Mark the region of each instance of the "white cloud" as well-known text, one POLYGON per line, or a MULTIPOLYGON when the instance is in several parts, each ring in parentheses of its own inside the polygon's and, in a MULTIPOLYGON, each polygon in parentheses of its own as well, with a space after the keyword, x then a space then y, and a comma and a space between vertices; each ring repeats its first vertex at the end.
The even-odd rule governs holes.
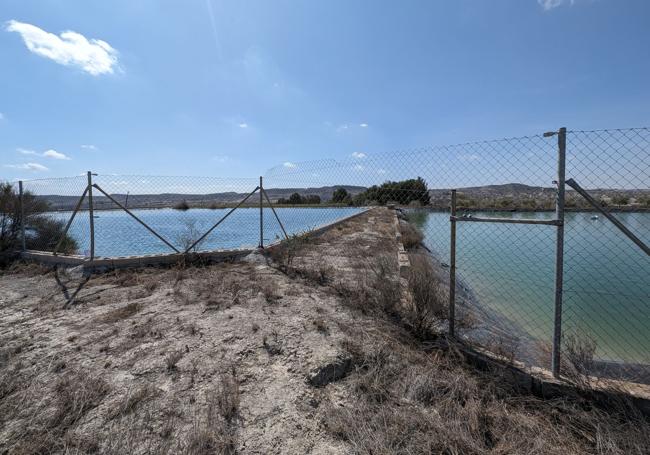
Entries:
POLYGON ((358 125, 362 128, 367 128, 368 126, 368 124, 366 123, 362 123, 358 125))
POLYGON ((353 169, 357 171, 362 171, 364 170, 364 166, 358 164, 356 165, 355 165, 353 169))
POLYGON ((220 163, 224 163, 230 160, 229 156, 225 155, 217 155, 213 157, 213 160, 218 162, 220 163))
POLYGON ((247 123, 243 122, 244 123, 239 123, 238 126, 239 128, 243 128, 244 129, 249 127, 249 125, 247 123))
POLYGON ((548 11, 555 8, 567 3, 571 5, 575 4, 575 0, 537 0, 539 5, 546 11, 548 11))
POLYGON ((99 148, 94 145, 90 144, 82 144, 80 147, 83 149, 93 151, 97 151, 98 149, 99 148))
POLYGON ((56 151, 56 150, 51 149, 46 151, 43 154, 44 157, 51 158, 59 160, 71 160, 71 158, 64 154, 56 151))
POLYGON ((92 75, 112 74, 118 64, 118 52, 103 40, 93 39, 89 40, 81 34, 71 31, 64 31, 58 36, 33 25, 12 20, 6 23, 6 31, 19 33, 28 49, 32 52, 43 57, 48 58, 60 64, 68 66, 75 66, 92 75))
POLYGON ((1 112, 0 113, 0 121, 1 121, 5 119, 5 115, 1 112))
POLYGON ((47 150, 43 153, 39 153, 35 151, 26 149, 18 148, 17 151, 24 155, 31 155, 38 156, 60 160, 71 160, 71 158, 64 154, 52 149, 47 150))
POLYGON ((346 124, 343 124, 341 125, 337 128, 338 133, 339 132, 344 131, 348 129, 350 127, 346 124))
POLYGON ((291 162, 284 162, 283 165, 284 167, 292 169, 297 167, 296 164, 295 164, 291 162))
POLYGON ((380 169, 376 172, 380 175, 384 175, 388 172, 384 169, 380 169))
POLYGON ((365 153, 361 152, 354 152, 350 155, 354 158, 357 159, 362 159, 366 158, 367 155, 365 153))
POLYGON ((47 171, 50 170, 46 167, 40 164, 36 163, 30 163, 32 162, 29 163, 9 165, 5 165, 5 167, 15 169, 23 170, 27 170, 37 172, 47 171))

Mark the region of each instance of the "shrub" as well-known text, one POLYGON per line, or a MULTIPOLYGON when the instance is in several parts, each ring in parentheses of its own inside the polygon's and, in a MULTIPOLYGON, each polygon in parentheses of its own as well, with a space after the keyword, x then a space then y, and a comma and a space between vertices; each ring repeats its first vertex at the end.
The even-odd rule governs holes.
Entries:
MULTIPOLYGON (((77 249, 77 243, 69 235, 63 236, 65 226, 65 222, 49 218, 45 213, 49 208, 47 202, 37 199, 30 191, 25 191, 23 195, 25 232, 26 238, 26 247, 30 249, 53 250, 61 239, 60 253, 74 253, 77 249)), ((11 184, 7 183, 0 183, 0 257, 12 251, 20 249, 21 239, 20 235, 22 218, 19 196, 11 184)))
POLYGON ((187 201, 184 200, 177 203, 173 206, 174 209, 179 210, 183 210, 183 211, 191 209, 187 201))
POLYGON ((408 319, 413 328, 414 334, 419 337, 425 337, 431 334, 435 329, 436 323, 441 320, 446 319, 448 315, 448 305, 439 279, 436 275, 427 257, 423 255, 410 255, 411 265, 408 276, 408 284, 411 292, 412 300, 409 310, 408 319))
POLYGON ((333 203, 346 203, 350 202, 351 198, 350 194, 348 192, 345 188, 338 188, 334 190, 333 195, 331 201, 333 203))
POLYGON ((409 205, 411 202, 416 201, 423 205, 429 204, 430 200, 427 184, 423 178, 417 177, 418 178, 394 182, 390 181, 378 186, 374 185, 355 197, 355 204, 360 205, 366 204, 370 206, 369 201, 376 201, 378 205, 384 205, 392 201, 401 205, 409 205))
POLYGON ((406 249, 412 249, 418 247, 422 242, 424 237, 422 233, 416 227, 411 224, 407 222, 401 222, 400 225, 402 237, 402 243, 406 249))

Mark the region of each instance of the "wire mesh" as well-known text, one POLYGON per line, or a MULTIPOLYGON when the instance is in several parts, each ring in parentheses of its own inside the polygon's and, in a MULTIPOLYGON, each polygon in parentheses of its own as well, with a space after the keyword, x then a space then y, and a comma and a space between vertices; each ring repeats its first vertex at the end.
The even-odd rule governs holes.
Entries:
MULTIPOLYGON (((597 213, 576 192, 570 191, 568 209, 573 211, 566 213, 565 269, 565 288, 563 314, 563 357, 568 361, 563 363, 564 374, 588 373, 599 378, 650 383, 650 257, 645 253, 601 214, 597 213)), ((594 198, 646 244, 650 244, 650 131, 647 127, 623 130, 571 131, 567 133, 567 178, 573 178, 594 198)))
MULTIPOLYGON (((468 222, 467 217, 480 217, 551 220, 555 215, 558 144, 556 138, 539 135, 380 154, 355 153, 345 159, 283 164, 269 170, 263 178, 264 191, 275 208, 275 214, 264 198, 261 234, 259 179, 223 179, 208 177, 171 177, 102 175, 93 176, 95 255, 112 257, 163 253, 186 250, 201 251, 255 247, 281 239, 284 235, 276 213, 290 236, 357 214, 371 206, 394 204, 423 233, 423 242, 441 276, 448 275, 450 256, 449 189, 457 188, 457 244, 456 325, 459 336, 500 355, 533 366, 550 367, 553 334, 556 227, 551 226, 468 222), (145 224, 171 245, 153 235, 145 224)), ((631 381, 650 383, 650 259, 608 220, 596 213, 578 193, 566 188, 562 373, 567 376, 621 380, 621 385, 631 381)), ((567 132, 567 178, 573 178, 645 243, 650 243, 650 130, 638 129, 567 132)), ((35 210, 27 224, 28 248, 52 251, 56 242, 38 234, 40 220, 50 220, 60 232, 87 185, 86 176, 25 182, 25 189, 38 201, 48 201, 48 211, 35 210)), ((70 228, 67 252, 89 255, 89 214, 86 200, 70 228)))

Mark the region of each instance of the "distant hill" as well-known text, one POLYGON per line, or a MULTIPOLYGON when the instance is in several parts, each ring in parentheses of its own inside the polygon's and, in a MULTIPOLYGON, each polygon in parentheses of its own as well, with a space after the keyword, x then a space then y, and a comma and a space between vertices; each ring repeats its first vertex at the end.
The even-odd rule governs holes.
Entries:
MULTIPOLYGON (((199 206, 209 206, 213 204, 224 205, 236 203, 242 200, 249 193, 228 192, 201 194, 164 193, 156 194, 128 194, 128 208, 153 208, 172 207, 176 204, 185 201, 190 205, 199 206)), ((265 190, 272 202, 275 202, 280 198, 287 198, 292 194, 296 192, 304 196, 311 195, 317 195, 325 202, 330 200, 336 188, 345 188, 352 196, 362 192, 367 188, 361 186, 338 185, 332 186, 301 188, 269 188, 265 190)), ((80 196, 40 195, 38 199, 45 200, 53 210, 72 210, 77 203, 80 196)), ((94 208, 99 209, 115 208, 115 205, 98 191, 94 189, 93 194, 94 208)), ((127 202, 127 193, 112 193, 111 196, 122 204, 127 202)), ((82 208, 88 208, 85 201, 82 208)), ((251 202, 256 202, 253 198, 251 202)))

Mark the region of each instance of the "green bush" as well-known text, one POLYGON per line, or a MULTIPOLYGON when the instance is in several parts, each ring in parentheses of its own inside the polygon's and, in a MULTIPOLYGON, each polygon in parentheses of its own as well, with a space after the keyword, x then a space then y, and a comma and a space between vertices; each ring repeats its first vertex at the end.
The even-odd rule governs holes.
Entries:
MULTIPOLYGON (((45 201, 39 200, 27 190, 23 195, 26 245, 27 249, 32 249, 52 251, 60 240, 62 240, 59 252, 64 253, 74 253, 78 247, 74 239, 67 235, 63 237, 65 225, 63 221, 53 219, 44 214, 48 209, 48 205, 45 201)), ((7 183, 0 183, 0 254, 6 254, 21 249, 21 237, 20 232, 22 219, 19 196, 11 184, 7 183)))
POLYGON ((369 188, 355 197, 354 202, 357 205, 370 205, 369 201, 376 201, 377 205, 385 205, 389 202, 394 202, 401 205, 409 205, 411 202, 416 201, 423 205, 429 205, 430 199, 426 182, 420 177, 417 178, 394 182, 390 181, 384 183, 379 186, 375 185, 369 188))

